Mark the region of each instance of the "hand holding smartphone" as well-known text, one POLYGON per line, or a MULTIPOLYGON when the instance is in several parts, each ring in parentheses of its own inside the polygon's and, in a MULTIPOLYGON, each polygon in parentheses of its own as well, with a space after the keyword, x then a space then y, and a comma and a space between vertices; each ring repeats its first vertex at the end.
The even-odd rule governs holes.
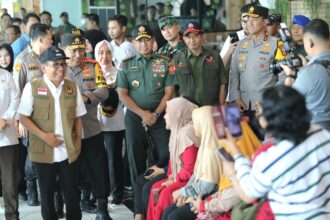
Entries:
POLYGON ((220 158, 221 159, 228 162, 234 162, 234 158, 229 154, 225 148, 221 147, 222 148, 217 149, 217 153, 220 158))

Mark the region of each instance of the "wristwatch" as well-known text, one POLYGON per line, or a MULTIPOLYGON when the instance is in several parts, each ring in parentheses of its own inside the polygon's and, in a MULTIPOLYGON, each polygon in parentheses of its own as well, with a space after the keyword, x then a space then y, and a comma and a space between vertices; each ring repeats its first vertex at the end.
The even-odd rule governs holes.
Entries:
POLYGON ((159 116, 162 114, 156 111, 153 112, 153 113, 156 117, 157 118, 161 117, 159 116))

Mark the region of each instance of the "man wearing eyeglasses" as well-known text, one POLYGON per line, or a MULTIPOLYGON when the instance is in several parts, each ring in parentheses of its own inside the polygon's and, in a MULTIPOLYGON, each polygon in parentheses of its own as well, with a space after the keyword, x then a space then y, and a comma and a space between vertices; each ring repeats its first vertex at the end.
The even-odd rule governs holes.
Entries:
POLYGON ((44 74, 42 78, 37 78, 27 83, 23 91, 20 105, 18 110, 21 122, 29 131, 29 138, 30 144, 29 151, 31 160, 37 174, 42 202, 41 205, 41 212, 43 219, 58 219, 54 206, 54 195, 56 184, 56 178, 59 176, 66 203, 66 219, 81 219, 81 212, 79 204, 78 174, 79 168, 77 160, 80 154, 81 144, 82 123, 81 118, 86 112, 82 98, 78 88, 74 82, 64 79, 67 72, 67 65, 65 61, 66 57, 64 51, 58 48, 53 47, 46 51, 41 60, 41 68, 44 74))
POLYGON ((81 205, 83 211, 95 213, 96 211, 96 219, 101 220, 111 220, 107 208, 109 192, 109 180, 107 166, 107 161, 103 135, 100 124, 97 118, 97 107, 100 102, 105 100, 108 96, 108 91, 105 80, 99 64, 95 61, 85 57, 85 40, 82 35, 66 33, 62 37, 61 42, 61 46, 64 50, 67 57, 70 57, 67 61, 68 66, 67 77, 69 79, 75 81, 81 93, 87 112, 87 114, 82 117, 83 128, 81 153, 80 160, 81 171, 80 169, 80 187, 82 191, 81 205), (97 209, 93 208, 89 201, 91 190, 97 201, 97 209))
MULTIPOLYGON (((28 47, 22 52, 18 55, 14 62, 13 75, 16 86, 20 94, 21 94, 26 84, 34 79, 43 77, 43 71, 41 70, 40 57, 44 54, 46 50, 52 46, 52 34, 48 26, 41 24, 37 23, 32 25, 29 32, 30 43, 28 47)), ((35 172, 33 168, 29 157, 26 158, 25 168, 26 182, 27 180, 28 204, 30 206, 36 206, 39 204, 38 199, 38 193, 36 180, 36 176, 35 172)), ((29 145, 27 140, 28 135, 27 131, 21 123, 19 123, 19 134, 22 140, 25 145, 29 145)))
MULTIPOLYGON (((239 42, 234 52, 231 63, 230 74, 229 101, 237 104, 243 114, 250 116, 252 122, 254 117, 256 108, 256 103, 261 100, 261 96, 264 90, 276 84, 279 80, 278 75, 273 74, 273 70, 270 68, 270 64, 274 61, 275 57, 284 57, 281 50, 278 49, 278 39, 266 34, 267 21, 268 13, 268 9, 256 4, 249 4, 245 18, 247 22, 246 26, 249 34, 249 36, 239 42)), ((254 127, 254 132, 258 131, 256 127, 254 127)))
POLYGON ((228 78, 224 66, 223 62, 217 51, 207 49, 203 45, 203 31, 198 22, 189 22, 186 26, 183 35, 183 39, 187 46, 187 47, 174 56, 173 63, 175 72, 175 76, 178 82, 178 95, 186 97, 201 106, 208 105, 214 105, 225 102, 227 91, 228 78))

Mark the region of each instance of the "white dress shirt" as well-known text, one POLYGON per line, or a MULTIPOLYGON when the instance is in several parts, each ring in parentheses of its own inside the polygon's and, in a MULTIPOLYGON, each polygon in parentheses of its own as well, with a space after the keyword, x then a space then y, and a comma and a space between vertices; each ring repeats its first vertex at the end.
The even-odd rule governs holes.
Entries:
POLYGON ((118 69, 122 63, 124 59, 131 57, 135 55, 136 55, 136 51, 132 43, 125 39, 125 40, 121 45, 117 45, 113 39, 110 43, 110 44, 112 48, 112 53, 113 55, 112 60, 115 64, 115 67, 118 69))
POLYGON ((0 147, 8 146, 18 144, 18 139, 17 134, 15 128, 15 115, 20 101, 18 91, 15 85, 13 78, 9 72, 0 68, 0 118, 5 119, 8 124, 4 131, 0 132, 0 147))
MULTIPOLYGON (((63 131, 61 115, 60 102, 60 97, 64 81, 62 81, 58 88, 50 81, 46 75, 44 75, 44 80, 48 87, 51 93, 54 98, 55 104, 54 102, 55 110, 55 128, 54 132, 55 134, 63 136, 63 131)), ((22 94, 21 98, 21 102, 18 110, 19 114, 25 115, 27 116, 31 116, 33 111, 33 101, 32 88, 29 82, 25 87, 22 94)), ((66 147, 64 141, 63 144, 55 148, 54 149, 53 162, 60 162, 68 158, 66 147)), ((76 117, 80 117, 87 113, 81 94, 77 86, 77 98, 76 117)))

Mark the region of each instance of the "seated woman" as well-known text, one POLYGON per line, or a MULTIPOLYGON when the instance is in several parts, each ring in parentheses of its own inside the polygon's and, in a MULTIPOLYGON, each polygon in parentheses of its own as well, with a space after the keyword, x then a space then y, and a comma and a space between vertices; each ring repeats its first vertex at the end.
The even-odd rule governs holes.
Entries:
POLYGON ((276 144, 258 155, 251 167, 247 158, 241 155, 234 138, 228 135, 227 144, 235 158, 235 163, 225 162, 226 175, 233 177, 233 184, 240 197, 246 202, 250 203, 257 199, 267 195, 272 210, 276 219, 330 219, 330 195, 329 190, 330 174, 330 133, 323 129, 310 126, 310 115, 306 107, 304 96, 292 88, 281 85, 267 89, 264 93, 261 104, 262 113, 259 117, 259 123, 265 129, 266 133, 271 135, 276 140, 276 144))
MULTIPOLYGON (((166 168, 160 168, 155 165, 150 168, 154 170, 154 172, 148 176, 141 175, 137 179, 134 190, 135 195, 134 196, 134 211, 136 220, 141 219, 146 215, 148 207, 151 188, 153 184, 168 177, 165 172, 166 168)), ((179 114, 183 120, 178 123, 178 122, 171 124, 173 121, 171 118, 172 113, 166 112, 165 118, 167 129, 171 129, 171 134, 170 138, 169 145, 175 145, 178 139, 178 129, 188 124, 191 120, 191 116, 193 109, 199 107, 194 104, 183 98, 175 98, 174 101, 175 109, 170 109, 170 112, 175 112, 174 114, 179 114)), ((172 146, 169 148, 173 150, 174 149, 172 146)), ((192 144, 185 146, 188 147, 192 145, 192 144)), ((173 168, 176 170, 177 165, 173 168)), ((189 170, 193 170, 193 168, 189 168, 189 170)), ((196 150, 195 148, 190 151, 196 150)), ((169 103, 173 103, 170 100, 169 103)), ((192 175, 188 173, 187 175, 192 175)), ((175 116, 177 119, 177 115, 175 116)))
MULTIPOLYGON (((196 214, 198 213, 197 219, 200 220, 217 220, 230 219, 230 212, 227 212, 239 201, 239 197, 237 196, 230 197, 233 193, 230 191, 234 190, 230 181, 223 175, 220 180, 218 192, 215 193, 207 198, 203 201, 201 197, 196 200, 189 199, 188 201, 193 205, 192 209, 196 214)), ((241 121, 242 135, 237 144, 245 155, 249 157, 259 148, 261 144, 259 140, 250 127, 246 121, 241 121)), ((224 143, 223 146, 227 149, 226 145, 224 143)))
POLYGON ((150 220, 155 219, 153 220, 161 219, 162 211, 173 203, 172 194, 174 191, 186 185, 193 172, 198 150, 198 148, 201 139, 195 135, 192 120, 192 111, 199 107, 184 98, 180 97, 179 98, 175 98, 167 102, 165 118, 167 129, 171 130, 171 133, 169 142, 170 158, 169 167, 166 179, 156 182, 152 187, 149 200, 147 219, 150 220), (156 194, 158 194, 158 201, 155 201, 156 194))

